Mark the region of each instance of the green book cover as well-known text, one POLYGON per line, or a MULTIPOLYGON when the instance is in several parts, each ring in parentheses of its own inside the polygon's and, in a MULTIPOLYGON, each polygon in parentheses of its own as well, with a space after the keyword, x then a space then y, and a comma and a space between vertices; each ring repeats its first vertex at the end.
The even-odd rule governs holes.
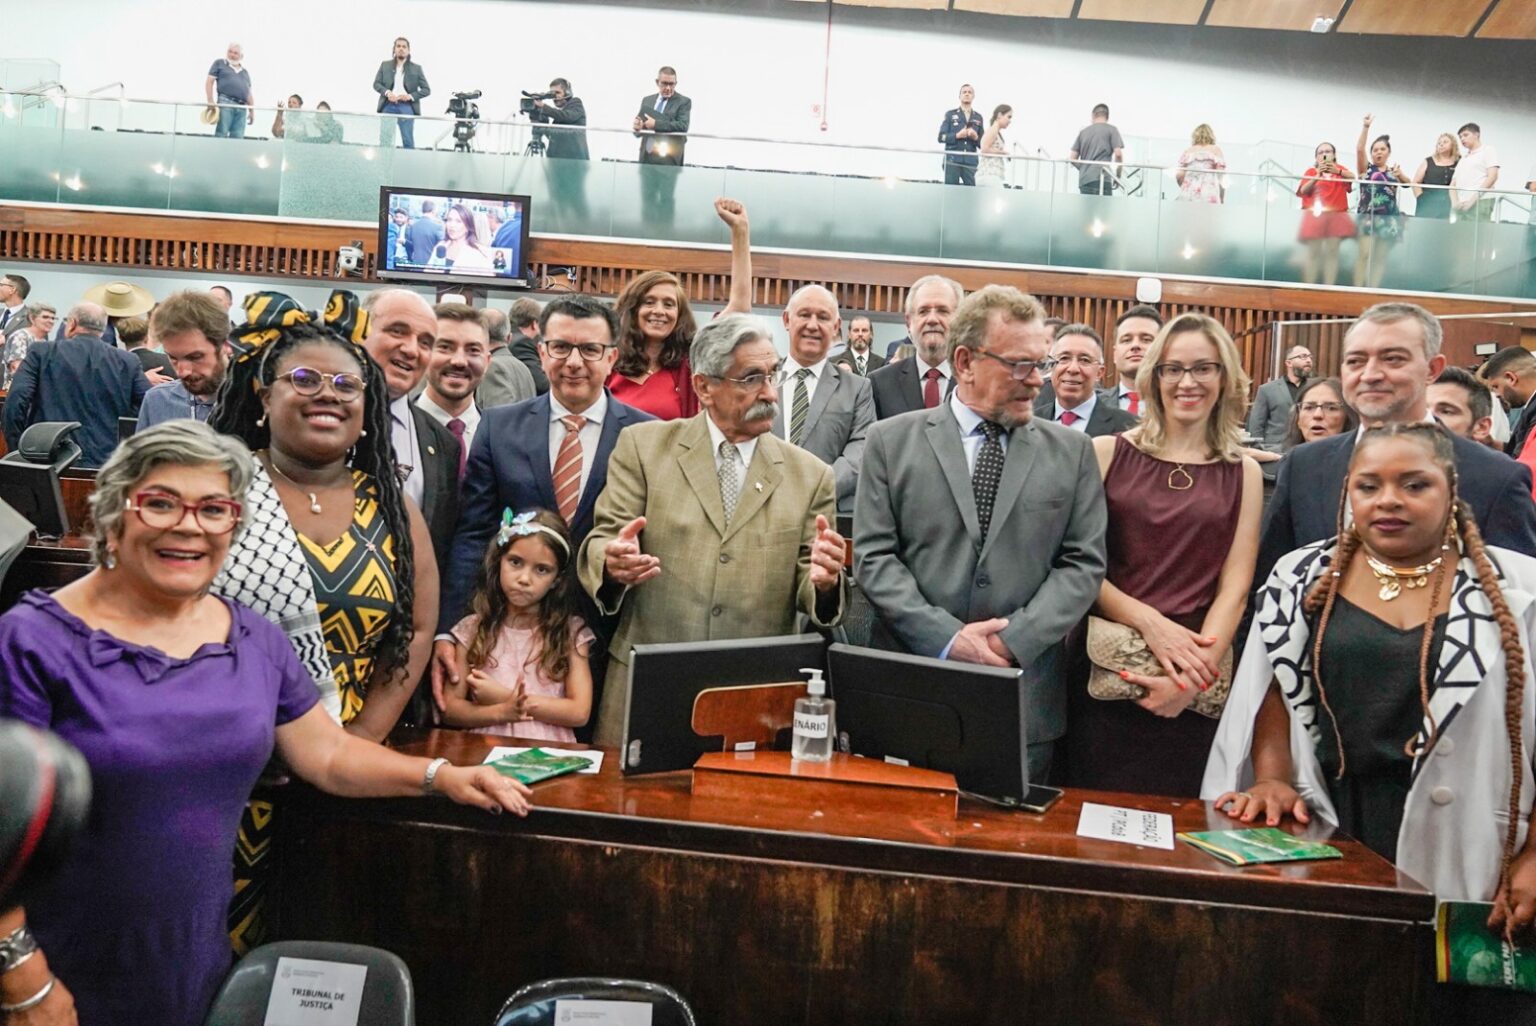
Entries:
POLYGON ((1437 981, 1531 992, 1536 992, 1536 947, 1508 944, 1501 935, 1488 929, 1486 924, 1492 909, 1491 903, 1475 902, 1442 902, 1438 908, 1436 939, 1437 981))
POLYGON ((561 756, 553 755, 539 748, 534 748, 527 751, 503 757, 487 764, 500 773, 512 777, 528 785, 585 769, 591 764, 588 759, 572 756, 561 756))
POLYGON ((1278 862, 1341 858, 1342 854, 1338 849, 1325 843, 1296 838, 1277 828, 1259 828, 1218 831, 1178 833, 1178 837, 1187 843, 1211 855, 1234 865, 1245 865, 1278 862))

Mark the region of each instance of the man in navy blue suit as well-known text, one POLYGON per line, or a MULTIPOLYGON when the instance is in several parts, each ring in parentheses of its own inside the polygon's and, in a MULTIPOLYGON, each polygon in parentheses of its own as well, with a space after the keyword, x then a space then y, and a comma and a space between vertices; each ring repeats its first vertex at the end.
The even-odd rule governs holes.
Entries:
MULTIPOLYGON (((1446 365, 1440 323, 1429 311, 1410 303, 1381 303, 1366 310, 1345 335, 1341 374, 1345 401, 1359 413, 1363 428, 1386 423, 1430 420, 1425 390, 1446 365)), ((1293 549, 1337 534, 1341 491, 1358 434, 1348 433, 1294 448, 1282 464, 1264 524, 1255 582, 1261 588, 1278 559, 1293 549)), ((1536 506, 1533 502, 1529 468, 1489 448, 1458 436, 1453 438, 1457 467, 1458 500, 1470 506, 1486 542, 1536 557, 1536 506)))
MULTIPOLYGON (((551 300, 540 313, 541 358, 550 383, 549 392, 526 401, 485 409, 472 444, 463 479, 459 517, 446 566, 442 569, 440 614, 432 671, 435 697, 440 707, 442 674, 458 675, 460 652, 448 632, 465 614, 489 543, 507 507, 517 512, 537 507, 559 512, 570 526, 575 551, 593 526, 593 507, 607 480, 607 464, 621 429, 654 418, 614 399, 603 386, 616 360, 617 318, 611 308, 593 297, 577 294, 551 300)), ((600 626, 595 610, 587 609, 585 618, 595 629, 600 626)))

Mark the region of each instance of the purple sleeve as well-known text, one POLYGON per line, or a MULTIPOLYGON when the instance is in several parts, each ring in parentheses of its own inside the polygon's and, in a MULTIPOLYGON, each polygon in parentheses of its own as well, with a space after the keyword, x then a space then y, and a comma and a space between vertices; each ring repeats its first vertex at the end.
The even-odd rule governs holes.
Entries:
POLYGON ((29 607, 21 607, 0 618, 0 718, 18 720, 39 728, 49 728, 52 722, 53 702, 48 682, 54 678, 41 663, 42 648, 38 641, 44 635, 36 629, 29 607))

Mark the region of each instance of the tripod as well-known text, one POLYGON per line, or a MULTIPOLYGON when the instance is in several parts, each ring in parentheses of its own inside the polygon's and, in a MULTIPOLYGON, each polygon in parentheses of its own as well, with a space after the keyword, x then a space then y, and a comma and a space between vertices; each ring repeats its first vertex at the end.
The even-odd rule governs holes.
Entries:
POLYGON ((547 145, 545 133, 538 129, 534 129, 533 133, 523 153, 528 156, 541 157, 546 155, 547 145))
POLYGON ((471 141, 475 134, 476 127, 472 120, 459 119, 455 123, 453 134, 454 138, 454 152, 472 152, 471 141))

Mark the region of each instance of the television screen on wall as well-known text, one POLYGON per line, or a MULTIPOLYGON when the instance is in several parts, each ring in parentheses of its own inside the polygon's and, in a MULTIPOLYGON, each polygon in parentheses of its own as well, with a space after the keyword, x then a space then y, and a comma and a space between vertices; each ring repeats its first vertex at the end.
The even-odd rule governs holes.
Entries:
POLYGON ((526 258, 529 234, 530 204, 528 196, 383 186, 380 195, 377 276, 387 280, 507 288, 527 288, 530 284, 526 258))

